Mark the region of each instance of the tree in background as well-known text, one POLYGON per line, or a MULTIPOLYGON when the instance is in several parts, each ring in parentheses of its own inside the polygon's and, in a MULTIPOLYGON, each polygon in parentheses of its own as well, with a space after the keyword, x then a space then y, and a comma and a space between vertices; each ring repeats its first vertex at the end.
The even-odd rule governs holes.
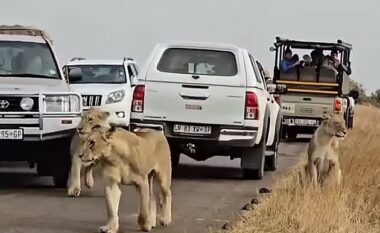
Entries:
POLYGON ((368 97, 366 96, 366 92, 364 86, 363 88, 363 84, 359 83, 360 82, 354 80, 350 78, 349 81, 349 89, 351 90, 355 90, 359 92, 359 96, 357 100, 357 103, 363 103, 368 102, 368 97))

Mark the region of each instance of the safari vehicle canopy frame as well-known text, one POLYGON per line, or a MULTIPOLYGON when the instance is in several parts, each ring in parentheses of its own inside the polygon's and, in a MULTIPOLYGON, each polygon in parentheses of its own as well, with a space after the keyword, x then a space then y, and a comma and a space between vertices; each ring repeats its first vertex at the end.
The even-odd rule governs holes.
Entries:
POLYGON ((275 52, 275 62, 273 80, 274 83, 279 83, 286 84, 290 87, 288 91, 290 92, 305 93, 316 93, 338 95, 347 94, 342 92, 345 77, 351 74, 351 67, 350 56, 352 49, 352 45, 341 40, 339 40, 335 43, 305 41, 291 40, 277 37, 273 47, 270 48, 270 51, 275 52), (305 82, 300 79, 299 69, 297 69, 297 76, 296 80, 289 81, 281 80, 280 64, 282 59, 283 59, 285 50, 289 47, 293 49, 307 49, 311 50, 315 49, 319 49, 323 51, 329 51, 336 50, 340 52, 340 63, 336 77, 336 82, 326 82, 320 81, 320 77, 319 73, 321 66, 317 66, 315 70, 316 74, 316 80, 309 80, 305 82))
POLYGON ((30 26, 14 25, 0 25, 0 34, 15 35, 21 35, 38 36, 42 37, 44 40, 48 40, 52 45, 53 41, 49 35, 43 30, 39 29, 35 27, 30 26))

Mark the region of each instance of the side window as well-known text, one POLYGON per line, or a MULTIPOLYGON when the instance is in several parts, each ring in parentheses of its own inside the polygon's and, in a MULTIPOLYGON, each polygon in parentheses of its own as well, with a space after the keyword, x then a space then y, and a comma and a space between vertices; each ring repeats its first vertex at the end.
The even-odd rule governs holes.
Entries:
POLYGON ((259 70, 260 76, 263 81, 264 86, 266 89, 266 84, 265 79, 264 70, 260 62, 256 61, 257 66, 259 70))
POLYGON ((129 66, 128 64, 127 69, 127 70, 130 81, 132 81, 135 76, 133 71, 130 64, 129 66))
POLYGON ((254 70, 257 82, 262 83, 262 80, 260 75, 256 68, 254 59, 253 58, 251 55, 249 55, 251 64, 253 69, 254 70))
POLYGON ((133 64, 131 65, 134 72, 135 76, 138 76, 138 71, 137 67, 133 64))

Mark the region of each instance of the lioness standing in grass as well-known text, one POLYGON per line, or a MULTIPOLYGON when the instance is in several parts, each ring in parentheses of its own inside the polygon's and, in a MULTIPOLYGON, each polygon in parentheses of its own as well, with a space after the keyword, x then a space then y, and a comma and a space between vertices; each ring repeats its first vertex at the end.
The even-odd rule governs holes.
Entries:
POLYGON ((159 224, 167 226, 171 221, 171 205, 172 201, 171 186, 171 178, 172 170, 171 165, 170 148, 165 136, 159 131, 148 129, 140 130, 134 133, 128 131, 121 128, 115 128, 107 129, 100 127, 94 128, 83 145, 83 154, 80 155, 82 162, 87 163, 91 163, 98 161, 103 172, 103 176, 105 183, 105 189, 108 217, 108 221, 106 225, 99 228, 99 232, 110 233, 114 233, 118 231, 119 227, 119 219, 118 215, 119 205, 121 195, 120 184, 129 185, 131 184, 137 187, 139 198, 139 208, 138 223, 143 231, 150 231, 152 227, 156 227, 156 203, 153 190, 153 181, 157 180, 161 190, 159 198, 159 212, 158 216, 159 224))
POLYGON ((72 158, 71 167, 67 184, 67 188, 68 196, 79 196, 81 191, 81 172, 82 168, 85 168, 85 184, 88 188, 92 187, 94 183, 92 170, 94 165, 92 164, 87 165, 83 163, 79 157, 80 152, 79 151, 80 147, 88 136, 94 126, 99 126, 107 128, 111 128, 108 122, 109 113, 96 108, 92 108, 83 114, 81 121, 77 128, 77 131, 74 136, 71 142, 70 149, 71 156, 72 158))
POLYGON ((347 131, 345 122, 341 114, 324 114, 321 125, 318 128, 312 138, 308 148, 308 161, 306 167, 306 172, 314 185, 322 184, 320 185, 341 184, 342 176, 339 161, 338 154, 336 150, 339 144, 339 140, 344 140, 347 131))

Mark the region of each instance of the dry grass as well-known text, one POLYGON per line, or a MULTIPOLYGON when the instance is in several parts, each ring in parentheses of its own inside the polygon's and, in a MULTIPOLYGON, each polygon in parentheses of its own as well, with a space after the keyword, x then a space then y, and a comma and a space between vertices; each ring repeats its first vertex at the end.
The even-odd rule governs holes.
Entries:
POLYGON ((335 232, 349 233, 380 232, 380 121, 380 110, 373 107, 357 106, 356 111, 354 130, 350 132, 346 140, 341 144, 340 153, 340 160, 343 176, 343 186, 332 190, 323 190, 309 187, 305 188, 300 187, 297 175, 297 168, 289 175, 279 181, 271 196, 262 200, 261 204, 257 205, 255 210, 243 214, 242 219, 234 224, 233 229, 228 233, 247 233, 251 232, 290 233, 300 232, 311 233, 330 233, 335 232))

